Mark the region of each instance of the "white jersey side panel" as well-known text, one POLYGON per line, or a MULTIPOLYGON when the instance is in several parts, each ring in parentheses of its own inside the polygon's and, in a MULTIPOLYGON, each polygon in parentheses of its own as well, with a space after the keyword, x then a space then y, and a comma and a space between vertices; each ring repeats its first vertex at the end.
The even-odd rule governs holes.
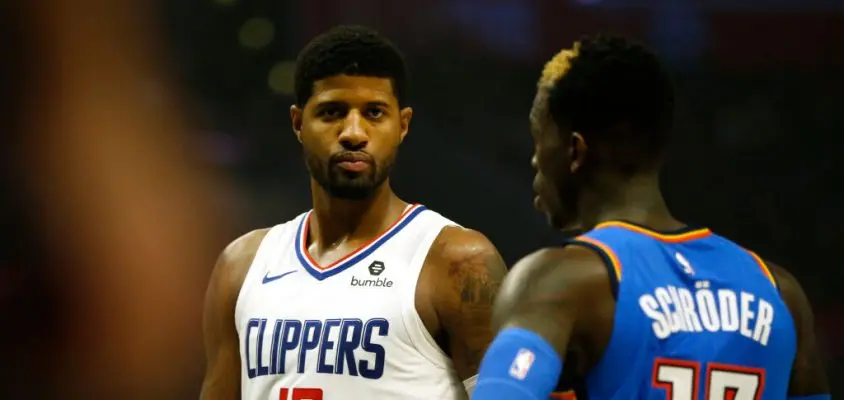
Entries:
POLYGON ((235 321, 239 337, 242 369, 241 390, 243 399, 279 400, 412 399, 468 399, 467 394, 450 361, 438 347, 425 328, 415 309, 415 290, 419 274, 430 247, 443 227, 457 224, 419 205, 412 205, 392 227, 370 243, 331 265, 318 266, 306 252, 309 212, 271 229, 265 237, 248 272, 237 302, 235 321))

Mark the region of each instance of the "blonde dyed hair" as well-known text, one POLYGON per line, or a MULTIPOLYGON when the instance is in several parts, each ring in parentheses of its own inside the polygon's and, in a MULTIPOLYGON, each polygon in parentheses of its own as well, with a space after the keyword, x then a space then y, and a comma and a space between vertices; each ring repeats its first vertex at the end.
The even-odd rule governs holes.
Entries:
POLYGON ((571 49, 563 49, 547 62, 544 67, 538 83, 539 88, 549 89, 555 85, 565 74, 570 69, 572 60, 579 55, 580 43, 576 41, 571 49))

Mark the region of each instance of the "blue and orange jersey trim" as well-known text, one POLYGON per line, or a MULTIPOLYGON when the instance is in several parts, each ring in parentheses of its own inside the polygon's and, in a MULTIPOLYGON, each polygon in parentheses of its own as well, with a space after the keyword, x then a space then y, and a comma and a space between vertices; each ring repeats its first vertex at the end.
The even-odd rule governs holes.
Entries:
POLYGON ((641 226, 621 221, 607 221, 597 225, 594 229, 598 229, 608 227, 617 227, 636 232, 648 236, 657 240, 669 243, 681 243, 704 238, 712 235, 712 233, 708 228, 688 229, 684 229, 675 233, 658 232, 641 226))
POLYGON ((353 266, 370 255, 409 224, 414 219, 426 209, 423 205, 413 204, 408 207, 395 222, 383 232, 355 250, 338 260, 326 266, 322 266, 312 258, 307 249, 309 226, 312 210, 307 213, 300 221, 296 236, 295 247, 297 258, 308 273, 318 280, 323 280, 339 273, 353 266))
POLYGON ((765 261, 760 258, 755 252, 745 249, 744 249, 755 261, 759 266, 765 276, 772 284, 775 288, 779 288, 778 284, 775 277, 773 273, 765 261))
POLYGON ((551 393, 550 398, 550 399, 561 400, 577 400, 576 394, 573 390, 569 390, 569 391, 551 393))
MULTIPOLYGON (((606 221, 595 226, 592 231, 604 228, 616 227, 641 234, 663 242, 672 243, 680 243, 705 238, 711 236, 712 232, 707 228, 685 229, 675 232, 659 232, 634 224, 622 221, 606 221)), ((608 264, 612 274, 615 278, 614 287, 622 280, 622 266, 618 256, 608 245, 594 238, 588 236, 585 234, 575 238, 573 242, 579 242, 587 245, 598 251, 608 264)))
POLYGON ((576 237, 575 241, 589 244, 595 248, 599 249, 612 270, 616 279, 616 282, 620 282, 622 277, 622 267, 618 257, 610 247, 604 243, 596 239, 583 235, 576 237))

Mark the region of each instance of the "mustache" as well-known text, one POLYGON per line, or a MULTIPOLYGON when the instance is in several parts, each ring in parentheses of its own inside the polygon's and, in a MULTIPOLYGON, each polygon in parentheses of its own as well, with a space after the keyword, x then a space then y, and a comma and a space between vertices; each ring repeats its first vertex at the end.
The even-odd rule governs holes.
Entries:
POLYGON ((365 162, 370 164, 374 164, 374 157, 367 153, 363 151, 342 151, 334 154, 329 157, 329 163, 334 164, 342 162, 365 162))

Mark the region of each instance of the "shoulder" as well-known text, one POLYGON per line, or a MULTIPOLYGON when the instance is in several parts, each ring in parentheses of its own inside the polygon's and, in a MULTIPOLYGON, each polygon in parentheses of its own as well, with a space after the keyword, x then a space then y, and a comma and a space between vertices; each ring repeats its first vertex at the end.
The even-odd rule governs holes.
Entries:
POLYGON ((603 261, 597 252, 590 248, 576 244, 572 244, 562 247, 550 247, 540 249, 524 257, 516 263, 513 270, 519 270, 522 275, 529 276, 539 274, 564 274, 566 275, 586 271, 591 271, 597 266, 603 266, 603 261))
POLYGON ((500 255, 495 247, 487 237, 481 233, 477 231, 457 226, 446 226, 440 232, 434 241, 429 251, 429 258, 433 261, 438 261, 450 265, 466 265, 471 267, 477 260, 496 259, 500 259, 500 255))
POLYGON ((805 339, 808 334, 813 336, 814 326, 814 313, 809 299, 801 285, 794 275, 784 268, 768 261, 764 261, 774 276, 781 297, 791 315, 798 338, 798 340, 805 339))
POLYGON ((249 232, 237 238, 228 244, 221 253, 218 262, 222 262, 228 264, 237 264, 246 261, 251 261, 264 238, 271 228, 261 228, 249 232))
POLYGON ((303 213, 293 219, 283 223, 269 227, 257 229, 251 231, 235 239, 226 246, 220 254, 215 265, 214 272, 212 275, 212 281, 215 275, 222 277, 229 277, 242 282, 258 251, 262 243, 269 233, 273 232, 274 240, 289 234, 296 229, 301 220, 308 213, 303 213))
POLYGON ((506 266, 497 249, 486 236, 477 231, 456 226, 446 226, 440 232, 428 252, 423 273, 427 282, 433 286, 436 296, 431 300, 443 307, 451 307, 457 303, 472 300, 491 303, 507 271, 506 266))
POLYGON ((427 268, 432 269, 438 280, 450 280, 458 285, 467 280, 492 280, 499 285, 506 272, 506 267, 497 249, 486 236, 477 231, 457 226, 447 226, 442 229, 429 250, 425 263, 427 268))
POLYGON ((774 276, 777 284, 780 290, 784 294, 792 295, 797 292, 802 291, 802 289, 798 281, 788 270, 781 266, 772 262, 765 260, 764 262, 774 276))
POLYGON ((497 328, 503 326, 507 317, 533 309, 553 310, 568 314, 586 309, 579 305, 596 300, 612 299, 610 281, 604 261, 593 249, 576 245, 570 245, 563 247, 543 248, 528 255, 516 263, 502 284, 499 297, 495 307, 494 322, 497 328))
POLYGON ((766 265, 770 268, 776 279, 781 295, 789 310, 793 319, 797 336, 796 353, 789 384, 789 396, 796 397, 826 393, 830 391, 829 379, 824 369, 821 353, 817 343, 814 325, 814 313, 804 290, 794 276, 784 268, 770 262, 766 261, 766 265))
POLYGON ((508 289, 517 289, 521 291, 540 288, 557 291, 579 288, 582 283, 600 284, 608 283, 609 279, 604 261, 597 252, 590 248, 577 245, 569 245, 564 247, 543 248, 528 255, 517 262, 506 280, 508 289))
POLYGON ((263 228, 254 230, 239 237, 226 246, 219 256, 212 273, 209 285, 208 295, 216 294, 214 295, 229 297, 237 294, 245 278, 249 268, 261 243, 271 228, 263 228))
POLYGON ((206 346, 213 348, 234 335, 232 322, 235 315, 237 299, 248 270, 260 244, 269 229, 260 229, 248 233, 231 242, 221 253, 212 272, 205 295, 203 316, 206 346))
POLYGON ((798 324, 800 320, 811 316, 812 312, 810 303, 802 287, 796 277, 783 267, 766 260, 765 263, 768 267, 775 278, 778 288, 783 299, 798 324))

